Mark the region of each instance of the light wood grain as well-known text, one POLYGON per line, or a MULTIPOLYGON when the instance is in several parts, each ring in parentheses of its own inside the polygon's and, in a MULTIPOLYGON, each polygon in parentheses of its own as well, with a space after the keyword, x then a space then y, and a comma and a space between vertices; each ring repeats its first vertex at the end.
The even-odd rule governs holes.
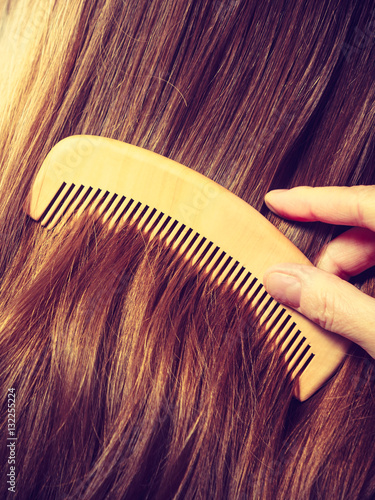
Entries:
MULTIPOLYGON (((212 242, 235 261, 242 266, 260 281, 266 269, 272 265, 284 262, 311 264, 307 259, 291 242, 257 211, 232 193, 198 173, 169 159, 137 147, 110 139, 91 136, 74 136, 65 139, 56 145, 46 158, 36 178, 25 207, 27 213, 38 222, 63 182, 67 185, 60 199, 71 185, 76 185, 69 197, 73 198, 80 186, 94 188, 81 208, 81 213, 89 205, 97 189, 131 199, 142 204, 138 214, 147 204, 150 208, 138 226, 147 233, 152 224, 144 224, 153 207, 157 210, 151 222, 162 212, 180 223, 174 233, 183 225, 193 230, 184 248, 196 233, 212 242)), ((300 338, 305 337, 314 356, 308 366, 299 377, 295 396, 302 401, 310 397, 336 370, 348 350, 349 342, 341 337, 323 330, 296 312, 285 308, 292 319, 283 327, 284 332, 293 321, 297 324, 294 330, 301 330, 300 338)), ((215 266, 215 258, 211 262, 206 255, 203 263, 211 273, 211 278, 218 276, 217 282, 227 280, 235 288, 239 286, 240 278, 234 280, 236 271, 229 277, 224 273, 219 276, 220 266, 215 266)), ((259 322, 264 324, 269 310, 262 312, 262 307, 270 297, 259 293, 255 298, 250 291, 249 298, 259 310, 259 322)), ((295 376, 308 358, 306 354, 295 367, 290 362, 290 368, 295 376)), ((65 216, 70 215, 87 191, 82 191, 65 216)), ((194 263, 202 252, 195 253, 193 247, 186 255, 194 263)), ((47 226, 52 229, 59 219, 59 212, 47 226)), ((279 330, 280 321, 270 329, 270 336, 279 330)), ((176 246, 177 242, 172 233, 167 243, 176 246)), ((126 215, 121 220, 117 220, 117 226, 126 223, 126 215)), ((108 222, 115 228, 115 217, 108 222)), ((272 325, 272 319, 268 319, 267 326, 272 325)), ((240 290, 244 293, 247 283, 240 290)), ((105 213, 105 205, 99 209, 105 213)), ((105 202, 109 204, 111 195, 105 202)), ((200 243, 198 237, 195 247, 200 243)), ((277 316, 278 308, 273 317, 277 316)))

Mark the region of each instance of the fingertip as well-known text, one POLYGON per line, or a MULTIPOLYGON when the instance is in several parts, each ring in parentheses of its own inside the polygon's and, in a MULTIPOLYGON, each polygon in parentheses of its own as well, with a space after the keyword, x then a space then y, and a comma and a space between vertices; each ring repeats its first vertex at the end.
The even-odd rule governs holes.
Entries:
POLYGON ((301 290, 301 283, 298 277, 283 271, 278 270, 274 270, 264 274, 264 285, 267 292, 278 301, 293 308, 298 308, 300 304, 301 290))
POLYGON ((311 193, 315 188, 307 186, 299 186, 288 189, 279 189, 271 191, 265 196, 265 201, 268 208, 281 217, 291 220, 303 222, 319 220, 311 210, 311 203, 309 203, 309 198, 311 198, 311 193))
POLYGON ((277 204, 280 199, 280 195, 281 195, 289 190, 286 189, 278 189, 270 191, 266 194, 264 200, 267 207, 273 212, 277 214, 279 214, 279 212, 277 208, 277 204))

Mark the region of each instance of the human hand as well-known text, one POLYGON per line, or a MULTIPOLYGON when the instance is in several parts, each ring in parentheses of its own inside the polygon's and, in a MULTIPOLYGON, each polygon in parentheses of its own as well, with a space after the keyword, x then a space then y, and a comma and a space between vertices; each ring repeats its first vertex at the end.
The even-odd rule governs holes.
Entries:
POLYGON ((274 212, 282 217, 299 221, 320 221, 333 224, 355 226, 330 242, 320 253, 316 267, 296 264, 282 264, 274 266, 267 270, 263 279, 264 285, 269 294, 278 301, 295 309, 325 329, 342 335, 358 344, 375 359, 375 299, 363 293, 345 280, 375 265, 375 186, 355 186, 351 187, 299 187, 288 190, 277 190, 269 192, 265 198, 266 205, 274 212))

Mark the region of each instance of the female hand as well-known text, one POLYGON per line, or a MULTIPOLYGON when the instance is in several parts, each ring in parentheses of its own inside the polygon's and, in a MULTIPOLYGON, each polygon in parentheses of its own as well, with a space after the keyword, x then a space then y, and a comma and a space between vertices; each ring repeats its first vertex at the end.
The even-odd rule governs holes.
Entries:
POLYGON ((299 221, 320 221, 340 225, 356 226, 330 242, 320 254, 317 267, 289 264, 276 265, 266 271, 263 281, 266 289, 276 300, 295 309, 324 328, 344 336, 363 347, 375 359, 375 299, 363 293, 345 280, 375 265, 375 186, 355 186, 353 187, 299 187, 288 190, 277 190, 269 192, 265 198, 266 205, 274 212, 283 217, 299 221))

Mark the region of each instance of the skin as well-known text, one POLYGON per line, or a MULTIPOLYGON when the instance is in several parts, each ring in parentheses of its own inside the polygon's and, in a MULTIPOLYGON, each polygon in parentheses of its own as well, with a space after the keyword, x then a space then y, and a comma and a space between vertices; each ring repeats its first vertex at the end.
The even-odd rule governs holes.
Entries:
POLYGON ((320 253, 315 267, 287 263, 274 266, 266 271, 263 280, 266 290, 278 301, 292 307, 324 328, 339 334, 357 343, 375 359, 375 299, 363 293, 346 281, 350 278, 375 265, 375 186, 355 186, 351 187, 299 187, 288 190, 277 190, 269 192, 265 198, 266 205, 274 212, 284 218, 300 221, 320 221, 337 225, 346 225, 354 227, 329 243, 320 253))

